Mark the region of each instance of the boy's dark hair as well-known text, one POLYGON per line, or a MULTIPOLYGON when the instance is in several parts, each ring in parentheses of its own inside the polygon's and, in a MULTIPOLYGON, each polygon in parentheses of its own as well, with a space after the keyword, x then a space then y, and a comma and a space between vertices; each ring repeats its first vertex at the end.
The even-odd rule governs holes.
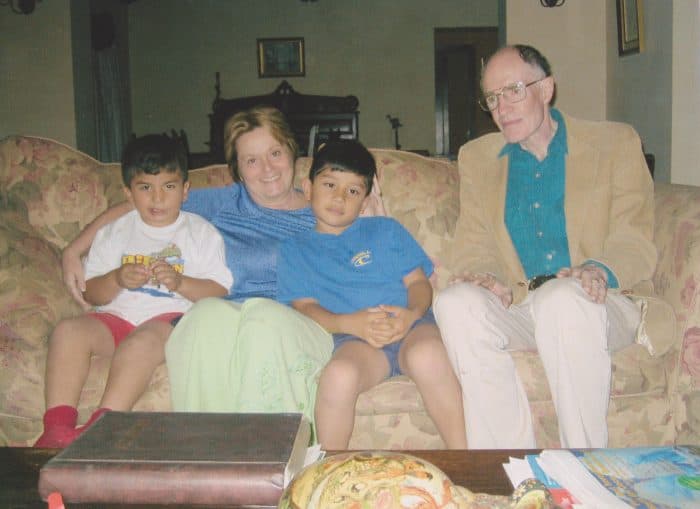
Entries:
POLYGON ((309 179, 313 182, 316 176, 324 169, 329 168, 333 170, 351 172, 360 176, 364 177, 368 195, 371 191, 374 177, 376 173, 376 163, 372 155, 363 144, 355 140, 333 140, 322 145, 314 156, 309 173, 309 179))
POLYGON ((131 139, 127 144, 122 153, 122 178, 125 186, 129 187, 135 176, 139 174, 157 175, 164 169, 169 172, 180 173, 185 183, 188 179, 188 168, 187 155, 183 146, 180 142, 165 135, 157 134, 151 134, 131 139))

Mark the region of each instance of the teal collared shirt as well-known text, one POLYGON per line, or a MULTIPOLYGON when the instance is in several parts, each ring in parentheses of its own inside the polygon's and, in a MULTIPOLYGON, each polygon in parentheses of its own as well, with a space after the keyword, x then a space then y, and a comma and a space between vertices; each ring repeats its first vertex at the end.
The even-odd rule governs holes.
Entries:
MULTIPOLYGON (((566 229, 565 198, 566 156, 568 152, 566 128, 563 117, 557 109, 551 109, 551 115, 559 126, 548 148, 548 153, 542 161, 516 143, 505 144, 498 157, 508 156, 508 174, 505 207, 505 223, 528 279, 540 274, 553 274, 563 267, 571 267, 571 262, 566 229)), ((604 269, 608 276, 608 286, 615 289, 618 285, 618 281, 610 269, 603 264, 589 259, 586 263, 592 263, 604 269)))

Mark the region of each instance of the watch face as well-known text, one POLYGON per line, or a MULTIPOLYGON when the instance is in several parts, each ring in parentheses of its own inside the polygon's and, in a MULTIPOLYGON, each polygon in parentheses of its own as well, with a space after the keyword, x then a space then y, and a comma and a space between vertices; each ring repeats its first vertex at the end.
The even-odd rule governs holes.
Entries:
POLYGON ((539 287, 543 284, 552 279, 556 278, 556 274, 548 274, 544 275, 540 275, 536 276, 529 281, 528 288, 529 291, 533 291, 539 287))

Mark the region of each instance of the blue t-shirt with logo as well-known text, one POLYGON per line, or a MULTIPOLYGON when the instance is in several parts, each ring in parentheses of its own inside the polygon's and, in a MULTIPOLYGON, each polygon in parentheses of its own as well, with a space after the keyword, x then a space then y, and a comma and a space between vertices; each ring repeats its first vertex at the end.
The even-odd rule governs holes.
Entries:
POLYGON ((358 219, 340 235, 326 234, 310 230, 281 242, 278 266, 278 301, 286 303, 303 298, 315 298, 323 308, 335 313, 349 313, 382 304, 407 307, 407 292, 402 279, 420 266, 428 277, 432 274, 433 265, 424 251, 407 230, 394 219, 386 217, 366 217, 358 219))

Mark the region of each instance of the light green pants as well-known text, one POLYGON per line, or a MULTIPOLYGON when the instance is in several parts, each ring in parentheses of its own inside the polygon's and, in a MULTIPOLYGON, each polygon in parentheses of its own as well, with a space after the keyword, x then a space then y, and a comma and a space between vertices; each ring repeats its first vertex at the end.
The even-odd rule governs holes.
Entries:
POLYGON ((197 302, 183 317, 166 343, 166 356, 174 411, 227 412, 301 412, 313 422, 314 406, 319 373, 331 357, 333 346, 332 336, 315 322, 289 307, 270 299, 252 298, 241 304, 210 297, 197 302))

